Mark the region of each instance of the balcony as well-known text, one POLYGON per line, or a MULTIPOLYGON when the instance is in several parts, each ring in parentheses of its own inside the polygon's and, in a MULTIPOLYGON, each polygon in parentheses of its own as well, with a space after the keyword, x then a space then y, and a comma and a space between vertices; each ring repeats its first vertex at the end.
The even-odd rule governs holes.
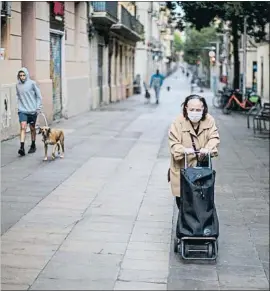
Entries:
POLYGON ((119 14, 118 13, 119 22, 111 27, 111 30, 116 33, 130 40, 135 42, 139 41, 143 39, 144 30, 144 26, 136 19, 136 17, 131 15, 126 8, 121 5, 120 5, 118 10, 119 14))
POLYGON ((3 17, 7 17, 11 18, 11 7, 12 3, 9 1, 2 1, 1 3, 0 1, 1 11, 1 17, 0 15, 1 19, 3 17))
POLYGON ((91 17, 94 25, 97 30, 106 31, 108 31, 112 25, 116 24, 118 20, 117 18, 118 6, 118 2, 116 1, 92 1, 94 2, 90 2, 92 7, 92 13, 91 17))

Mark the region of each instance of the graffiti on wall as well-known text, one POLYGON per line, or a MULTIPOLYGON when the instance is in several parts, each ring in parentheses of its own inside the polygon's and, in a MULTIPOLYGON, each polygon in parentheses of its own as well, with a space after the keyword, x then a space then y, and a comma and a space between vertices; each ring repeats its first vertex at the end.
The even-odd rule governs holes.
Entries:
POLYGON ((53 115, 54 119, 57 119, 62 117, 62 87, 61 78, 62 80, 61 71, 62 63, 61 54, 61 36, 56 34, 52 33, 50 39, 50 78, 52 79, 53 95, 52 93, 53 105, 53 115))
POLYGON ((4 88, 2 89, 1 90, 1 103, 2 101, 1 108, 1 127, 2 129, 10 127, 11 115, 11 103, 10 96, 11 96, 9 88, 4 88))

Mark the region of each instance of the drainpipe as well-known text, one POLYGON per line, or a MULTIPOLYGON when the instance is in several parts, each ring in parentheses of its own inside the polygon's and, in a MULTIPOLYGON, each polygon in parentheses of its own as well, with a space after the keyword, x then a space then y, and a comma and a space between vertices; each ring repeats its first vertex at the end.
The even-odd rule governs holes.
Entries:
POLYGON ((245 17, 244 20, 244 26, 243 43, 243 75, 242 73, 243 79, 243 87, 242 91, 243 95, 243 100, 245 99, 246 89, 246 70, 247 52, 247 17, 245 17))
MULTIPOLYGON (((269 49, 268 53, 269 57, 268 59, 269 63, 269 70, 268 75, 270 75, 270 23, 268 23, 268 51, 269 49)), ((268 86, 269 91, 268 92, 268 103, 270 100, 270 86, 268 86)))
MULTIPOLYGON (((0 17, 0 49, 1 47, 1 15, 0 17)), ((2 3, 0 0, 0 13, 2 8, 2 3)))

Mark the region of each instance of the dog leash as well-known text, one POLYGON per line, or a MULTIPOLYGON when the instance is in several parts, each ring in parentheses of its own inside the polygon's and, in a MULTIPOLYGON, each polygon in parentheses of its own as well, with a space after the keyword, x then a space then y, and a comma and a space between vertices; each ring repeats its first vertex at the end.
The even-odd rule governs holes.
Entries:
POLYGON ((48 127, 48 124, 46 116, 43 112, 39 113, 43 116, 46 126, 48 127))
MULTIPOLYGON (((48 127, 48 124, 47 119, 44 113, 43 112, 39 112, 41 113, 37 114, 42 116, 45 123, 45 126, 48 127)), ((36 124, 38 125, 35 127, 40 128, 40 124, 36 124)))

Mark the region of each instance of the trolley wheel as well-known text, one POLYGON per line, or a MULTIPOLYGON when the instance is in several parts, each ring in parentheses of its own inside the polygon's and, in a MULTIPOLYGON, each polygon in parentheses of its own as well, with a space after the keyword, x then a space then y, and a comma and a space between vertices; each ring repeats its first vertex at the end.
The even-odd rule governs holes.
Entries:
POLYGON ((177 253, 179 249, 178 246, 178 239, 176 238, 174 238, 174 252, 177 253))
POLYGON ((211 258, 213 255, 214 248, 213 247, 213 243, 210 242, 208 245, 208 250, 207 254, 208 258, 211 258))

